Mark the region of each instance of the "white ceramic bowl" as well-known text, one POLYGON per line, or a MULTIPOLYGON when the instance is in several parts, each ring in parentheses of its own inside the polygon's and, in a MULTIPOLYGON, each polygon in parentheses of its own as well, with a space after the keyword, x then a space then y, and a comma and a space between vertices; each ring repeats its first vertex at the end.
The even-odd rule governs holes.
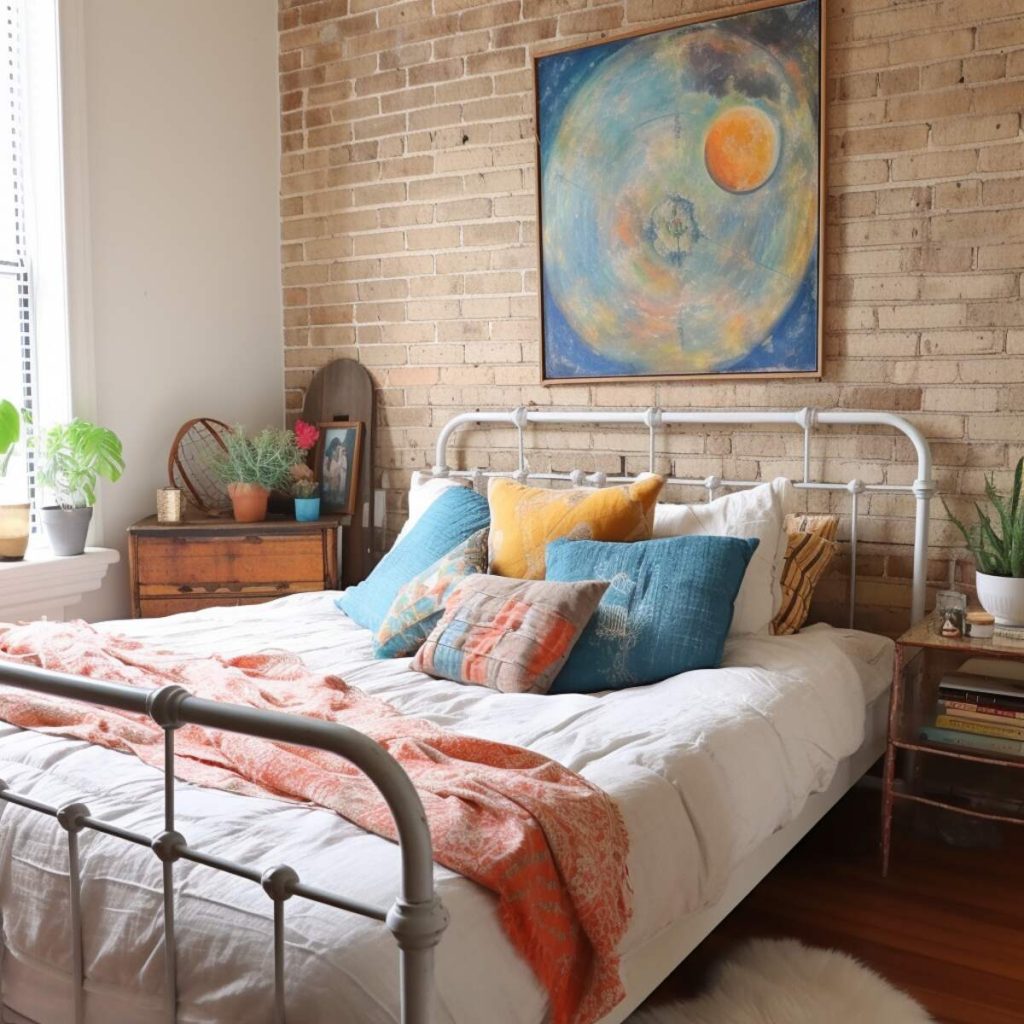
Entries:
POLYGON ((1016 578, 996 576, 976 572, 976 582, 978 599, 983 608, 994 616, 997 624, 1004 625, 1024 626, 1024 578, 1016 578))

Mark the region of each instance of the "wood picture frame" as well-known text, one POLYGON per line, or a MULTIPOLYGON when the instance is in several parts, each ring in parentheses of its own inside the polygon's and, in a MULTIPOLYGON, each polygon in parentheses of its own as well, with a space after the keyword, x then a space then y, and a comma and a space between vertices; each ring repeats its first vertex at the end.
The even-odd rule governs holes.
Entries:
POLYGON ((357 506, 364 426, 361 421, 330 421, 316 424, 321 433, 314 450, 313 469, 320 486, 321 510, 325 513, 331 513, 351 516, 357 506))
MULTIPOLYGON (((606 36, 599 41, 534 51, 538 305, 541 328, 541 384, 802 378, 822 378, 826 176, 826 0, 757 0, 717 14, 702 13, 667 24, 606 36), (709 190, 705 180, 689 195, 667 178, 662 200, 622 216, 611 231, 612 217, 586 217, 588 207, 602 216, 628 193, 615 174, 606 174, 587 145, 606 145, 620 157, 615 168, 638 163, 632 152, 598 140, 609 136, 617 114, 637 137, 648 122, 623 115, 619 102, 628 111, 637 90, 649 87, 650 75, 618 83, 618 92, 600 80, 625 64, 621 52, 636 44, 653 53, 671 38, 679 54, 692 57, 693 74, 720 102, 715 118, 743 106, 755 128, 765 123, 774 134, 774 162, 766 157, 767 176, 749 178, 749 169, 725 167, 725 175, 740 173, 740 181, 723 180, 720 160, 708 161, 711 131, 692 131, 690 151, 700 150, 705 175, 725 196, 712 210, 739 196, 741 209, 749 195, 760 191, 765 204, 791 177, 803 186, 793 189, 796 231, 805 247, 813 230, 805 264, 791 255, 792 266, 764 264, 757 249, 716 237, 696 196, 709 190), (601 253, 628 260, 607 241, 615 237, 642 250, 633 262, 657 277, 662 302, 648 323, 662 325, 662 332, 646 329, 642 303, 604 289, 604 281, 615 279, 601 253), (691 253, 679 250, 679 236, 725 254, 715 260, 700 252, 706 289, 697 288, 698 273, 689 283, 702 304, 699 319, 689 324, 686 297, 675 299, 661 271, 684 267, 691 253), (574 103, 581 104, 582 121, 567 132, 569 159, 557 164, 551 156, 565 121, 573 115, 574 103), (752 293, 724 286, 707 295, 739 266, 751 266, 752 293), (774 33, 780 47, 800 48, 799 75, 763 42, 774 33), (784 97, 786 116, 799 116, 799 174, 788 165, 794 134, 781 109, 784 97), (562 228, 552 229, 552 198, 572 209, 560 212, 562 228), (564 196, 586 196, 588 179, 605 200, 564 200, 564 196), (777 277, 793 283, 757 292, 757 283, 777 277), (715 315, 723 322, 721 352, 714 349, 715 315), (587 291, 585 270, 598 266, 598 281, 587 291), (566 168, 585 168, 582 179, 562 173, 566 168), (592 236, 580 243, 572 235, 579 230, 592 236), (715 47, 729 56, 715 64, 715 47), (751 95, 737 95, 737 78, 751 95), (775 89, 776 105, 762 98, 775 89), (564 281, 561 290, 552 280, 559 273, 564 281), (665 243, 675 237, 674 253, 665 243), (655 358, 655 347, 668 358, 655 358)), ((790 215, 774 204, 768 231, 790 215)), ((641 139, 635 145, 649 155, 655 143, 641 139)), ((680 114, 674 114, 672 128, 678 139, 680 114)), ((631 278, 646 282, 643 272, 631 278)))

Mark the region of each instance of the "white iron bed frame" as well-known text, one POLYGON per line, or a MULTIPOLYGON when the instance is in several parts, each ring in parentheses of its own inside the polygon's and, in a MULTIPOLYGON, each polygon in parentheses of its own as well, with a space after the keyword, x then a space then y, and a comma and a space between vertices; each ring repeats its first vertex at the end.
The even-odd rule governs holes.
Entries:
MULTIPOLYGON (((394 934, 400 953, 401 1024, 432 1024, 435 1018, 434 952, 448 921, 434 888, 431 840, 420 798, 399 764, 365 735, 345 726, 195 698, 176 685, 149 692, 0 661, 0 683, 70 699, 147 714, 165 731, 164 831, 151 838, 94 817, 84 803, 52 807, 14 792, 0 780, 0 800, 52 817, 66 836, 69 868, 68 910, 71 921, 75 1024, 84 1022, 85 996, 80 901, 82 880, 77 838, 82 829, 92 829, 150 849, 162 863, 167 1024, 176 1020, 176 938, 174 922, 174 863, 183 859, 259 883, 273 902, 274 1021, 283 1024, 287 1018, 283 932, 286 900, 297 896, 383 922, 394 934), (374 907, 302 883, 294 869, 282 864, 263 871, 194 849, 175 828, 173 760, 175 730, 186 722, 335 752, 360 768, 381 792, 396 822, 402 862, 400 893, 390 909, 374 907)), ((530 425, 644 425, 650 434, 650 469, 654 471, 657 431, 675 424, 704 426, 772 424, 802 429, 804 436, 803 479, 794 485, 801 489, 849 492, 851 504, 850 622, 855 601, 858 496, 868 491, 910 495, 916 500, 911 619, 920 619, 925 607, 929 502, 933 491, 929 444, 913 424, 890 413, 825 410, 678 412, 652 408, 635 412, 541 410, 521 407, 507 412, 474 412, 456 416, 443 427, 437 442, 434 475, 467 477, 478 483, 493 475, 597 485, 628 481, 634 477, 579 471, 530 473, 526 457, 526 428, 530 425), (917 475, 911 485, 811 480, 811 435, 818 425, 883 426, 907 436, 917 452, 917 475), (456 429, 467 425, 508 424, 517 429, 519 460, 515 472, 450 469, 446 449, 456 429)), ((885 749, 885 695, 867 708, 866 738, 860 749, 841 764, 829 788, 810 797, 799 817, 765 841, 734 871, 723 894, 714 904, 676 923, 622 961, 627 999, 599 1024, 619 1024, 672 971, 863 774, 885 749)), ((668 483, 704 486, 710 499, 719 488, 737 489, 755 486, 761 481, 724 480, 714 476, 703 479, 668 478, 668 483)), ((27 1020, 5 1007, 0 993, 1 1019, 18 1024, 27 1020)))

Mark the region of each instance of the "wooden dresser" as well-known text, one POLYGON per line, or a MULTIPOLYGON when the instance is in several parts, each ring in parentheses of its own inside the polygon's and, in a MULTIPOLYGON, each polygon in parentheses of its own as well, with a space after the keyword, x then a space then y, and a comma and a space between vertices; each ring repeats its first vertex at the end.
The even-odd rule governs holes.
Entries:
POLYGON ((231 519, 191 518, 180 523, 162 524, 153 515, 128 528, 133 617, 156 617, 214 606, 255 604, 293 593, 334 589, 338 586, 338 535, 347 519, 329 515, 309 524, 288 518, 272 518, 262 523, 240 524, 231 519))

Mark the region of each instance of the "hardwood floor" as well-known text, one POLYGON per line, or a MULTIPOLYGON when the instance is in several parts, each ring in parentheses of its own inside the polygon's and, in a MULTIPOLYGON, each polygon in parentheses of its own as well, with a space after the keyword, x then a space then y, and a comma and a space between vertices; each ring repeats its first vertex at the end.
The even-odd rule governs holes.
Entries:
POLYGON ((879 871, 879 792, 865 789, 851 792, 652 996, 651 1003, 698 992, 710 965, 739 943, 751 937, 789 937, 853 954, 918 1000, 943 1024, 1024 1024, 1024 825, 991 832, 956 817, 954 825, 984 845, 971 849, 947 845, 934 832, 937 818, 898 819, 890 877, 883 879, 879 871))

